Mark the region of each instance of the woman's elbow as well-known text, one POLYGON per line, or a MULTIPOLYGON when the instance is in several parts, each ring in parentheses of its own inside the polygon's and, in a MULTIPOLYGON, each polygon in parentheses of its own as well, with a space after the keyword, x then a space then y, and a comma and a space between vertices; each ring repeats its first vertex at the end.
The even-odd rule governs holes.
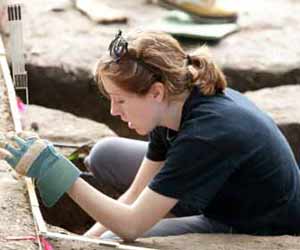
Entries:
POLYGON ((129 228, 128 226, 128 229, 123 234, 119 235, 120 238, 126 242, 133 242, 138 238, 142 236, 144 232, 143 232, 136 227, 133 227, 129 228))
POLYGON ((123 235, 119 235, 119 237, 125 242, 129 242, 127 243, 133 242, 141 235, 134 233, 128 233, 127 231, 127 233, 123 235))
POLYGON ((125 236, 120 238, 122 239, 122 240, 127 243, 132 243, 139 237, 129 236, 125 236))

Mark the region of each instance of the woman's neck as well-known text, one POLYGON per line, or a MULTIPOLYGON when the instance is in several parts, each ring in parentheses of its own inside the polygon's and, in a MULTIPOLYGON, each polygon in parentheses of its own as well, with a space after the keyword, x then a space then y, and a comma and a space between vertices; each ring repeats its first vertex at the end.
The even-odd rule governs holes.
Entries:
POLYGON ((161 125, 163 126, 171 129, 177 131, 179 130, 182 114, 182 112, 184 104, 190 93, 189 91, 185 91, 185 92, 177 97, 173 100, 167 102, 166 105, 165 110, 164 108, 161 121, 161 125))

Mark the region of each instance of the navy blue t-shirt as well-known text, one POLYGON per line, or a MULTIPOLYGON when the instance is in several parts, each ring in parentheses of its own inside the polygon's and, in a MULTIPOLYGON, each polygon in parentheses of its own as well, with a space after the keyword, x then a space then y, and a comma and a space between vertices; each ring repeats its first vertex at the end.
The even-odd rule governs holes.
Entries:
POLYGON ((298 166, 290 147, 285 138, 271 118, 259 109, 243 95, 229 88, 225 92, 209 97, 201 95, 196 86, 184 104, 179 131, 174 131, 164 127, 157 127, 151 132, 147 158, 154 161, 165 161, 163 167, 150 183, 149 187, 156 192, 166 196, 178 199, 208 217, 233 227, 240 233, 261 234, 289 234, 300 233, 300 191, 298 166))

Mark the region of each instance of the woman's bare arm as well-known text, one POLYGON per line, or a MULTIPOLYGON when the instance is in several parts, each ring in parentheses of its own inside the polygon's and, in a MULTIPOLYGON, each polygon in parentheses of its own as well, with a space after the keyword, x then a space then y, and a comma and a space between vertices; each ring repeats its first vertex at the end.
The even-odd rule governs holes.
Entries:
POLYGON ((73 200, 92 217, 97 221, 98 221, 113 232, 126 241, 132 241, 141 235, 150 228, 168 213, 168 212, 177 202, 177 200, 172 198, 161 195, 146 187, 133 204, 128 205, 113 199, 105 195, 90 185, 79 177, 68 192, 68 193, 73 200))
MULTIPOLYGON (((141 192, 160 169, 163 163, 164 162, 155 162, 144 158, 144 159, 134 180, 130 187, 118 200, 119 201, 125 204, 132 204, 137 198, 141 192)), ((86 232, 85 232, 84 236, 91 237, 99 237, 107 230, 101 223, 97 222, 86 232)))

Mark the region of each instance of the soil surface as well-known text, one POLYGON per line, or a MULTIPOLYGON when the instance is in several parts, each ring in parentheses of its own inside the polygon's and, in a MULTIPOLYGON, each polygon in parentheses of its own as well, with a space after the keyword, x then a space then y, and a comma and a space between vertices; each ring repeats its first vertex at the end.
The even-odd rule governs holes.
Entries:
MULTIPOLYGON (((154 4, 145 4, 146 0, 133 0, 117 1, 103 0, 99 1, 123 12, 128 16, 129 20, 127 24, 100 25, 95 23, 74 7, 71 0, 25 0, 24 5, 24 44, 26 59, 26 68, 28 72, 30 99, 31 104, 39 105, 62 110, 107 124, 119 135, 127 137, 137 137, 136 133, 127 128, 127 124, 109 115, 109 104, 100 98, 92 76, 93 69, 98 58, 107 52, 108 45, 119 29, 123 30, 125 36, 132 30, 142 30, 166 14, 166 10, 154 4)), ((240 0, 220 0, 223 4, 238 10, 240 31, 223 38, 219 43, 207 44, 210 48, 216 61, 224 70, 230 86, 241 91, 255 90, 265 87, 273 87, 283 85, 300 84, 300 14, 300 1, 294 0, 254 0, 250 1, 240 0)), ((202 45, 203 41, 192 39, 180 39, 185 49, 190 52, 202 45)))
MULTIPOLYGON (((300 248, 300 237, 290 236, 273 236, 265 237, 259 236, 241 235, 219 234, 187 234, 180 236, 158 237, 137 240, 135 243, 130 243, 129 246, 138 246, 152 249, 175 250, 241 250, 295 250, 300 248)), ((108 250, 113 248, 102 246, 98 246, 94 244, 80 242, 61 240, 50 240, 51 243, 56 250, 63 250, 67 249, 78 250, 84 249, 93 250, 108 250)), ((56 231, 60 228, 52 227, 50 231, 56 231)))
MULTIPOLYGON (((25 185, 23 181, 14 178, 7 165, 2 161, 0 164, 0 211, 1 215, 0 232, 0 249, 17 250, 25 250, 38 249, 38 245, 30 241, 7 241, 5 237, 14 236, 22 236, 35 235, 34 227, 25 185)), ((193 234, 174 237, 159 237, 139 240, 134 245, 142 246, 156 249, 177 250, 181 249, 192 250, 196 249, 219 250, 248 250, 268 249, 273 250, 300 249, 300 238, 294 236, 266 237, 259 237, 244 235, 234 235, 212 234, 207 235, 193 234)), ((5 132, 13 130, 13 126, 5 87, 2 80, 0 82, 0 94, 1 92, 0 107, 1 112, 0 121, 0 132, 5 132)), ((49 240, 53 246, 55 250, 104 249, 113 249, 107 247, 79 242, 62 240, 49 240)), ((50 231, 60 232, 65 230, 55 227, 49 227, 50 231)))
MULTIPOLYGON (((12 236, 23 236, 34 235, 34 227, 25 185, 22 180, 16 180, 6 164, 2 161, 0 165, 0 250, 24 250, 38 249, 38 245, 30 241, 7 241, 5 237, 12 236)), ((193 250, 197 249, 214 250, 256 250, 260 249, 281 250, 291 250, 300 249, 300 237, 295 236, 261 237, 244 235, 202 234, 195 234, 173 237, 159 237, 139 240, 135 245, 140 245, 146 247, 157 249, 173 250, 180 249, 193 250)), ((13 126, 4 83, 0 78, 0 132, 6 132, 13 130, 13 126)), ((39 41, 34 43, 30 43, 33 48, 31 57, 37 57, 36 61, 41 60, 42 53, 52 53, 52 57, 47 57, 47 60, 51 60, 66 64, 71 66, 79 61, 82 54, 75 50, 72 52, 78 54, 78 60, 72 60, 69 64, 67 58, 61 58, 61 60, 56 60, 54 49, 45 49, 41 46, 46 46, 51 43, 46 38, 44 42, 39 41)), ((55 250, 74 250, 85 249, 90 250, 113 249, 92 244, 59 240, 50 240, 55 250)), ((246 44, 256 39, 257 42, 257 36, 249 27, 247 31, 244 27, 244 33, 253 33, 252 39, 240 40, 234 36, 220 44, 220 49, 225 47, 239 49, 239 44, 246 44)), ((264 47, 260 49, 254 49, 260 54, 253 56, 249 56, 250 60, 249 65, 258 60, 258 66, 274 67, 265 62, 270 62, 274 53, 269 53, 270 58, 261 52, 264 47)), ((284 50, 280 55, 286 55, 283 60, 288 65, 295 63, 285 59, 293 59, 298 60, 298 53, 294 53, 289 46, 288 50, 284 50)), ((291 20, 299 16, 296 12, 299 5, 295 0, 283 1, 288 6, 296 6, 288 12, 291 20)), ((101 34, 103 41, 111 38, 112 27, 102 27, 101 34)), ((82 50, 92 50, 93 54, 95 49, 91 46, 78 46, 83 44, 87 44, 84 39, 77 39, 74 47, 82 48, 82 50)), ((279 28, 273 28, 274 37, 280 37, 282 41, 289 41, 285 37, 286 33, 279 28)), ((271 50, 275 49, 267 43, 252 43, 245 51, 250 52, 254 48, 251 46, 265 46, 271 50)), ((41 28, 31 28, 32 32, 41 32, 37 35, 43 36, 44 27, 40 22, 36 22, 36 26, 41 28)), ((266 14, 270 13, 267 8, 262 8, 260 4, 256 4, 258 10, 266 14)), ((82 34, 86 34, 85 25, 87 21, 78 25, 82 34)), ((230 53, 230 49, 225 50, 219 54, 226 61, 228 57, 226 53, 230 53)), ((279 19, 277 15, 273 15, 274 18, 268 19, 276 26, 279 19)), ((58 35, 57 29, 60 28, 58 24, 54 30, 52 27, 53 37, 58 35)), ((50 227, 50 231, 64 231, 63 229, 55 227, 50 227)), ((73 40, 68 37, 65 43, 60 44, 66 44, 66 51, 69 47, 68 40, 73 40)), ((73 15, 73 12, 66 12, 66 23, 68 23, 68 15, 73 15)), ((82 59, 86 67, 90 64, 88 59, 82 59)), ((262 28, 261 35, 268 34, 262 28)), ((243 66, 237 58, 234 62, 243 66)), ((241 53, 243 58, 247 58, 247 54, 241 53)), ((273 1, 268 1, 268 6, 272 5, 273 1)), ((75 26, 67 28, 73 31, 75 26)), ((277 12, 288 13, 279 9, 277 12)), ((53 22, 46 21, 54 27, 53 22)), ((101 32, 95 28, 94 32, 101 32)), ((45 2, 39 1, 42 6, 45 2)), ((133 8, 132 13, 138 10, 133 8)), ((61 36, 66 33, 61 31, 61 36)), ((94 43, 99 43, 95 38, 94 43)), ((214 52, 219 52, 217 47, 214 52)), ((134 21, 128 25, 134 25, 134 21)), ((267 36, 264 40, 269 40, 267 36)), ((297 32, 293 33, 296 37, 297 32)), ((286 48, 285 43, 282 47, 286 48)), ((101 51, 99 47, 97 51, 101 51)))
MULTIPOLYGON (((10 170, 8 166, 4 161, 0 161, 0 214, 1 218, 0 227, 0 250, 13 250, 22 249, 31 250, 38 249, 38 246, 31 241, 7 241, 6 238, 16 236, 23 236, 34 235, 34 227, 33 220, 31 215, 30 206, 24 181, 16 179, 14 173, 10 170)), ((5 85, 1 75, 0 76, 0 134, 10 131, 14 129, 5 85)))

